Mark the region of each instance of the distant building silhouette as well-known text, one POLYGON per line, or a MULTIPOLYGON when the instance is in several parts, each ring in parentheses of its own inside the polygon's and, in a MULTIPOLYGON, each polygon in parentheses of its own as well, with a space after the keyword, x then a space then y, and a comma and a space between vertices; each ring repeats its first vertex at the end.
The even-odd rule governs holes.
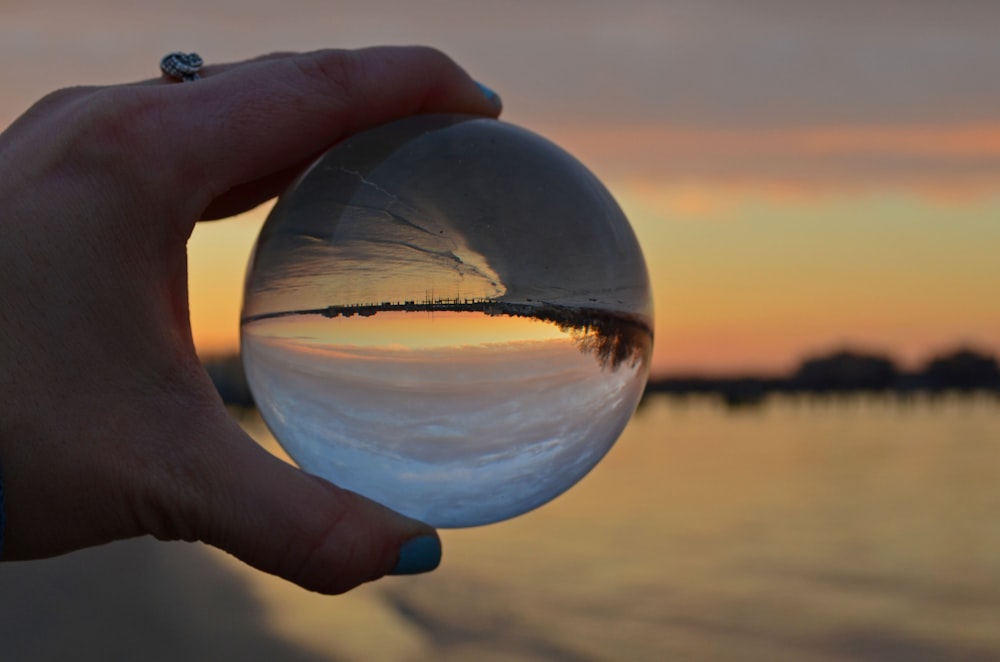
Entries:
POLYGON ((897 380, 899 373, 893 361, 885 357, 845 350, 841 350, 831 355, 806 359, 791 378, 792 390, 815 392, 870 391, 886 390, 893 387, 897 380))
POLYGON ((786 377, 751 376, 713 377, 683 376, 653 379, 647 387, 647 393, 661 393, 678 397, 697 394, 716 396, 730 406, 742 406, 758 404, 774 393, 828 395, 879 392, 901 395, 924 393, 932 395, 947 392, 1000 394, 1000 363, 988 354, 964 347, 932 359, 918 370, 910 372, 900 370, 892 359, 880 355, 847 350, 839 350, 829 354, 805 359, 791 375, 786 377))
POLYGON ((981 390, 1000 390, 1000 368, 995 358, 968 348, 962 348, 951 353, 937 357, 931 360, 921 372, 928 388, 939 391, 948 390, 964 391, 981 390))
MULTIPOLYGON (((760 403, 774 393, 831 395, 867 392, 884 392, 900 394, 957 392, 962 393, 988 392, 1000 394, 1000 366, 996 358, 986 353, 967 348, 960 348, 931 359, 916 372, 899 371, 894 361, 887 357, 848 350, 840 350, 827 355, 808 358, 789 376, 755 376, 709 377, 693 375, 652 379, 646 389, 649 394, 658 393, 678 397, 705 395, 718 397, 729 406, 750 406, 760 403)), ((580 348, 597 354, 600 360, 614 363, 635 360, 636 352, 648 350, 647 337, 641 326, 591 318, 588 323, 605 325, 596 335, 589 335, 589 327, 584 325, 579 340, 596 345, 580 348)), ((238 354, 204 360, 204 365, 224 401, 231 406, 252 407, 254 403, 238 354)))

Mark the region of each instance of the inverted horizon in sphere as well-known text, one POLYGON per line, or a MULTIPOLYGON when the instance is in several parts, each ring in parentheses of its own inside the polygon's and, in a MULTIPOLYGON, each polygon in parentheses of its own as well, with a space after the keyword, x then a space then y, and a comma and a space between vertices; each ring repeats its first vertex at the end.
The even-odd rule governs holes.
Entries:
POLYGON ((614 444, 641 398, 652 348, 652 300, 643 255, 626 218, 601 183, 574 158, 541 137, 503 122, 466 116, 440 115, 405 119, 349 138, 326 153, 277 204, 261 232, 248 274, 241 328, 246 373, 262 415, 280 443, 303 468, 415 518, 443 528, 485 524, 516 516, 549 501, 581 479, 614 444))
MULTIPOLYGON (((415 518, 444 528, 484 524, 512 517, 551 500, 585 475, 604 455, 625 426, 641 394, 645 364, 639 361, 608 370, 569 333, 560 332, 554 337, 524 340, 516 332, 505 342, 436 347, 337 345, 317 336, 266 335, 266 323, 256 322, 244 328, 244 351, 251 382, 259 385, 254 395, 263 399, 262 414, 294 461, 310 471, 415 518)), ((381 323, 377 317, 331 320, 330 339, 344 335, 337 326, 359 325, 358 334, 366 335, 381 323)), ((408 324, 433 327, 437 321, 427 318, 408 324)), ((293 325, 270 330, 280 334, 295 333, 293 325)), ((517 327, 546 325, 537 321, 519 320, 517 327)), ((479 315, 471 324, 490 324, 489 318, 479 315)))

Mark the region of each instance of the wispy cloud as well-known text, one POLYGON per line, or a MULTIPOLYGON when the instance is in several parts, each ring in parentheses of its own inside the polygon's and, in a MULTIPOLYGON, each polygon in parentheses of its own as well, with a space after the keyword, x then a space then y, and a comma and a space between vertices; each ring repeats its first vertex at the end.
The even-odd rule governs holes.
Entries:
POLYGON ((911 188, 933 195, 945 192, 991 195, 1000 188, 1000 122, 996 123, 912 126, 880 125, 839 125, 753 129, 735 127, 711 129, 667 125, 567 124, 549 127, 549 133, 565 143, 577 145, 580 158, 599 165, 606 178, 668 182, 693 181, 772 188, 853 189, 911 188))

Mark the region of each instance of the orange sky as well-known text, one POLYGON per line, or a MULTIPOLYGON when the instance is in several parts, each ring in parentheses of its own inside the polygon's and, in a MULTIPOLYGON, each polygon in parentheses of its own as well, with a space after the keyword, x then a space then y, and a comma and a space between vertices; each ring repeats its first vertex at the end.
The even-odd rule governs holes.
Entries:
MULTIPOLYGON (((887 351, 909 364, 964 341, 1000 353, 1000 307, 993 302, 1000 273, 1000 83, 995 62, 1000 61, 1000 4, 970 1, 801 4, 772 0, 739 3, 688 0, 542 3, 441 0, 430 5, 400 0, 251 3, 234 14, 230 3, 186 0, 138 7, 121 1, 17 0, 0 7, 0 126, 6 125, 44 92, 68 84, 125 81, 152 75, 163 51, 196 48, 209 61, 226 61, 272 50, 393 43, 430 43, 447 51, 503 96, 506 118, 549 137, 576 155, 604 179, 632 221, 648 259, 656 304, 655 372, 786 369, 805 354, 848 345, 887 351)), ((243 270, 266 207, 234 219, 199 227, 190 244, 192 324, 202 354, 235 350, 243 270)))
MULTIPOLYGON (((646 183, 627 181, 613 187, 633 222, 649 261, 656 308, 656 343, 653 366, 657 372, 699 370, 724 371, 732 369, 773 370, 787 368, 805 353, 849 345, 886 351, 912 363, 961 342, 1000 349, 1000 308, 992 304, 1000 277, 1000 260, 994 259, 1000 236, 1000 195, 948 198, 916 192, 783 193, 762 187, 689 184, 651 190, 646 183)), ((244 262, 265 212, 257 209, 241 218, 199 226, 190 246, 192 318, 199 347, 210 354, 235 347, 244 262)))

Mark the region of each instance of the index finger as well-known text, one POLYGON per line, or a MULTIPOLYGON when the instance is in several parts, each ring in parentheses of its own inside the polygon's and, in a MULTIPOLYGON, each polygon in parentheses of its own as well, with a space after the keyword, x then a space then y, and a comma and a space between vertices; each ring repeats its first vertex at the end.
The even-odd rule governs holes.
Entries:
POLYGON ((190 190, 191 181, 201 182, 204 206, 227 191, 281 173, 306 161, 340 139, 358 131, 413 114, 435 112, 459 112, 495 117, 500 111, 499 98, 484 91, 464 70, 438 50, 422 47, 379 47, 355 51, 335 50, 271 56, 209 71, 198 81, 154 87, 162 107, 158 117, 158 134, 171 142, 169 151, 157 150, 172 161, 161 169, 161 176, 176 176, 176 186, 190 190))

